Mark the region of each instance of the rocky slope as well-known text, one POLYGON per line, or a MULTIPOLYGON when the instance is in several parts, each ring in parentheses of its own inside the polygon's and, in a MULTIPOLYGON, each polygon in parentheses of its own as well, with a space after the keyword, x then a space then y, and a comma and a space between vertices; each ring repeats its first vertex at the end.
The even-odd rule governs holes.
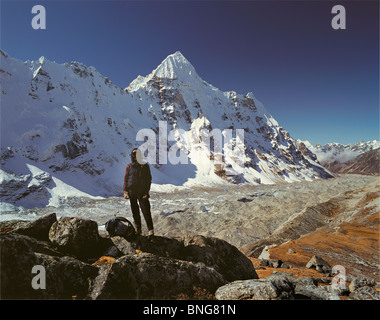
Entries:
POLYGON ((330 143, 323 146, 318 143, 315 147, 305 140, 304 143, 307 147, 310 150, 315 154, 319 162, 332 173, 349 173, 368 174, 370 175, 379 173, 378 166, 378 158, 376 162, 376 152, 370 152, 380 148, 380 141, 374 139, 373 141, 361 142, 354 144, 343 145, 338 143, 330 143), (369 152, 367 156, 363 155, 368 152, 369 152), (352 167, 353 168, 347 168, 345 167, 352 167))
POLYGON ((238 249, 219 239, 199 236, 187 236, 179 238, 154 237, 152 240, 140 235, 128 240, 121 237, 110 237, 106 234, 99 235, 96 221, 92 220, 64 217, 57 220, 55 214, 50 214, 33 222, 17 221, 4 222, 0 224, 1 258, 1 299, 8 299, 131 299, 169 299, 181 294, 192 295, 195 287, 213 293, 223 284, 238 279, 246 279, 257 278, 253 265, 238 249), (43 270, 43 279, 35 282, 43 288, 36 288, 33 281, 37 272, 32 271, 35 266, 43 270))
POLYGON ((364 278, 346 279, 338 286, 331 277, 333 270, 328 263, 319 257, 313 256, 306 267, 318 269, 323 275, 316 271, 294 277, 294 273, 301 268, 292 268, 278 260, 249 260, 235 247, 220 239, 200 236, 186 236, 173 238, 136 236, 131 238, 111 237, 106 233, 98 233, 96 222, 90 220, 66 217, 57 220, 55 214, 50 214, 32 222, 22 221, 9 221, 0 223, 1 265, 1 299, 212 299, 264 300, 299 299, 338 300, 342 298, 355 299, 380 299, 380 295, 374 288, 375 283, 364 278), (272 267, 286 272, 275 272, 263 275, 262 271, 272 267), (260 270, 258 277, 255 268, 260 270))
POLYGON ((374 178, 374 183, 342 194, 318 205, 309 207, 301 213, 291 218, 267 238, 245 245, 240 249, 247 255, 256 258, 279 259, 288 264, 297 267, 305 266, 312 255, 317 255, 328 261, 331 265, 343 266, 346 275, 354 277, 363 276, 380 282, 379 265, 380 258, 379 253, 379 180, 374 178))
POLYGON ((332 170, 337 173, 352 173, 356 174, 375 175, 380 175, 380 148, 374 150, 368 151, 358 156, 352 160, 345 163, 342 167, 338 169, 332 170))

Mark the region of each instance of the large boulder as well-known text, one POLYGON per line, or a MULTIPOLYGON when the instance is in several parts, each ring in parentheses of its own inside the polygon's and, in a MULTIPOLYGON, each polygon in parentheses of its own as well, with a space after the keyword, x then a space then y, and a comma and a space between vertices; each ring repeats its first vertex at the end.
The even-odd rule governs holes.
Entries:
POLYGON ((0 241, 1 254, 0 259, 0 267, 1 273, 0 286, 1 299, 19 299, 38 298, 38 292, 32 288, 31 283, 34 274, 31 273, 33 266, 40 264, 38 258, 29 244, 28 238, 29 237, 12 233, 14 234, 1 234, 0 241))
POLYGON ((75 296, 85 298, 89 292, 89 288, 92 282, 98 274, 98 268, 80 261, 72 257, 64 256, 53 248, 50 244, 44 241, 39 241, 31 237, 14 233, 3 233, 0 238, 1 256, 0 262, 1 276, 1 299, 71 299, 75 296), (34 288, 32 284, 33 279, 40 276, 41 269, 34 271, 35 267, 44 268, 44 288, 34 288))
POLYGON ((42 294, 44 299, 86 299, 90 298, 89 293, 93 283, 98 274, 99 268, 96 266, 91 265, 69 256, 57 257, 36 253, 40 265, 44 267, 46 272, 46 289, 35 290, 42 294))
POLYGON ((221 287, 216 291, 215 295, 218 300, 274 300, 291 299, 294 294, 294 284, 288 277, 273 275, 259 280, 255 279, 234 281, 221 287))
POLYGON ((318 271, 322 273, 331 274, 332 269, 328 262, 326 262, 323 258, 314 255, 306 265, 306 268, 314 268, 318 271))
POLYGON ((1 230, 8 232, 13 232, 26 235, 34 238, 40 240, 45 240, 45 241, 49 240, 49 231, 53 223, 57 221, 56 214, 52 213, 53 214, 48 214, 37 219, 33 221, 12 220, 8 221, 1 222, 0 225, 1 230))
POLYGON ((229 281, 251 279, 259 279, 251 261, 241 252, 234 246, 223 240, 211 237, 206 237, 199 235, 193 236, 185 236, 180 238, 183 243, 184 247, 182 254, 182 258, 187 261, 202 262, 218 271, 225 279, 229 281))
POLYGON ((98 226, 95 221, 73 217, 62 217, 51 226, 49 233, 49 238, 52 243, 57 246, 63 251, 74 255, 80 259, 87 259, 95 256, 98 254, 99 246, 98 248, 99 241, 98 226))
POLYGON ((91 294, 91 299, 171 299, 176 298, 179 294, 191 295, 194 287, 204 289, 211 293, 215 292, 217 288, 227 283, 220 274, 214 269, 201 264, 178 260, 166 257, 161 257, 147 253, 142 253, 133 255, 126 255, 109 264, 101 266, 99 274, 95 281, 91 294))

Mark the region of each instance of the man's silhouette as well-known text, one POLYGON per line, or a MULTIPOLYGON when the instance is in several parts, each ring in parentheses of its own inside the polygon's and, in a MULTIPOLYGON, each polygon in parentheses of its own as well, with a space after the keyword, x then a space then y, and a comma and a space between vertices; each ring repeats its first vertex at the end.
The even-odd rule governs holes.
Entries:
POLYGON ((154 233, 153 223, 150 209, 149 192, 152 178, 149 165, 146 163, 142 163, 142 155, 139 149, 136 148, 132 150, 131 157, 132 162, 127 165, 124 180, 123 191, 124 189, 124 198, 130 200, 131 208, 136 228, 136 233, 141 234, 142 230, 141 226, 140 207, 143 214, 149 231, 148 235, 153 237, 154 233))

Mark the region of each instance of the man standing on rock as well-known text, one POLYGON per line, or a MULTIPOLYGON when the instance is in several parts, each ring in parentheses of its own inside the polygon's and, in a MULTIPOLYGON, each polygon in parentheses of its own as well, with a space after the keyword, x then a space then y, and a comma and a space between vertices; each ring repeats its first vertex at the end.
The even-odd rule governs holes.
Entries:
POLYGON ((142 230, 141 226, 140 207, 143 214, 149 231, 148 235, 150 237, 154 235, 154 231, 149 198, 149 192, 152 178, 149 165, 142 162, 142 153, 138 148, 132 149, 131 158, 132 162, 127 165, 124 180, 123 190, 125 199, 129 199, 137 233, 141 234, 142 230))

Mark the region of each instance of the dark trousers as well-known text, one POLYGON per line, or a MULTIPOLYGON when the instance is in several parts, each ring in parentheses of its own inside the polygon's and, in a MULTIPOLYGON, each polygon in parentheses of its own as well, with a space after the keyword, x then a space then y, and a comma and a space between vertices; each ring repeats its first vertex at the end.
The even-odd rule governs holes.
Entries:
POLYGON ((141 225, 140 208, 142 212, 147 225, 148 230, 153 230, 153 224, 150 207, 150 203, 149 198, 144 198, 141 197, 137 198, 130 198, 131 209, 132 211, 134 221, 138 230, 141 230, 141 225))

